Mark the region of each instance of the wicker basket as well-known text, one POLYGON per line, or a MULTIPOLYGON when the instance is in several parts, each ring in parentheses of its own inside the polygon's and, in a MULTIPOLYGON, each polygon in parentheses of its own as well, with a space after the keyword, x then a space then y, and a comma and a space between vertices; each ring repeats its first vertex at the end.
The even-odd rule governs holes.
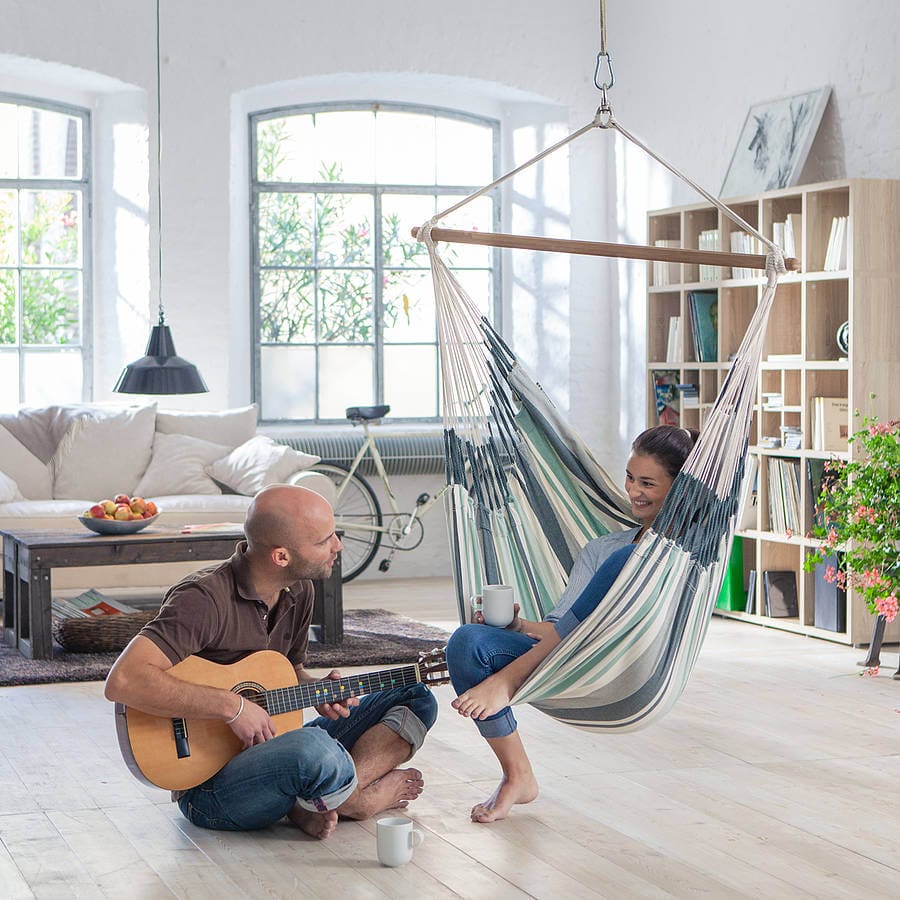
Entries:
POLYGON ((54 627, 54 636, 59 644, 67 651, 82 653, 96 653, 122 650, 144 625, 157 615, 158 610, 147 610, 131 613, 123 613, 87 618, 66 618, 56 621, 54 627))

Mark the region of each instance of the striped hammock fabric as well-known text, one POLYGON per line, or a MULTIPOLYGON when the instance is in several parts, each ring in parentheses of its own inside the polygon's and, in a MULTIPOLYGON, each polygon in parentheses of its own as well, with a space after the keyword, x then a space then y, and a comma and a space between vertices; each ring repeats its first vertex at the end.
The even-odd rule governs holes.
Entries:
MULTIPOLYGON (((418 229, 430 255, 437 306, 447 465, 447 513, 460 622, 469 621, 468 599, 488 583, 513 584, 525 618, 539 619, 557 603, 576 555, 589 539, 634 525, 626 498, 528 375, 443 262, 429 233, 435 219, 418 229)), ((643 537, 604 600, 528 679, 512 702, 527 702, 572 726, 600 730, 638 729, 668 711, 683 690, 698 654, 721 586, 738 511, 757 379, 767 322, 784 259, 763 237, 772 250, 767 271, 767 285, 698 442, 673 485, 654 526, 643 537)))

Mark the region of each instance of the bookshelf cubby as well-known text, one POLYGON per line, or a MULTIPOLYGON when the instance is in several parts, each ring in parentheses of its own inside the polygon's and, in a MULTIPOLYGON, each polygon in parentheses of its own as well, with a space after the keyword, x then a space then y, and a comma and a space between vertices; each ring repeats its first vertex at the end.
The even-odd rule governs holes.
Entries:
MULTIPOLYGON (((747 588, 750 570, 756 571, 754 613, 716 609, 717 614, 857 646, 870 642, 874 621, 861 597, 848 590, 843 631, 816 626, 815 574, 803 571, 803 560, 817 542, 808 535, 813 524, 813 499, 807 472, 809 463, 836 457, 846 459, 853 450, 843 439, 814 450, 813 397, 834 398, 848 402, 845 420, 838 423, 849 434, 859 428, 854 410, 886 420, 900 417, 896 388, 900 379, 900 229, 895 212, 900 206, 900 181, 849 179, 771 191, 760 195, 727 200, 730 207, 769 238, 787 221, 802 271, 781 277, 767 332, 750 436, 751 450, 758 462, 756 515, 736 537, 743 542, 744 584, 747 588), (800 531, 777 532, 769 512, 773 493, 767 458, 775 456, 800 463, 800 531), (787 569, 796 573, 799 615, 788 619, 766 616, 762 571, 787 569), (834 218, 846 216, 846 269, 824 270, 834 218), (781 438, 783 428, 800 428, 800 449, 761 446, 767 436, 781 438), (846 353, 838 346, 837 333, 844 321, 849 323, 849 348, 846 353)), ((762 293, 765 275, 734 279, 729 268, 714 269, 715 280, 702 279, 698 265, 669 266, 660 285, 653 282, 661 268, 648 263, 647 319, 647 421, 657 423, 654 371, 675 371, 679 383, 697 385, 699 401, 680 408, 680 424, 701 429, 727 373, 729 364, 762 293), (689 294, 700 290, 717 292, 718 362, 699 362, 692 337, 689 294), (669 353, 670 318, 681 317, 680 341, 673 358, 669 353)), ((721 248, 728 249, 735 225, 707 202, 650 212, 648 218, 649 242, 679 240, 684 247, 698 249, 700 232, 718 228, 721 248)), ((900 617, 887 627, 885 641, 900 641, 900 617)))

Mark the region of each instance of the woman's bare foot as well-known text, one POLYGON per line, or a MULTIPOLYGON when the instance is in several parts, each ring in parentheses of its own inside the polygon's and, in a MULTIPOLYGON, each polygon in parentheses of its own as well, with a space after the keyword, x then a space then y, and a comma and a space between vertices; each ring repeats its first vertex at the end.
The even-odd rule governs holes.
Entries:
POLYGON ((461 715, 475 719, 483 719, 493 715, 508 706, 513 693, 502 672, 493 675, 466 691, 450 703, 461 715))
POLYGON ((386 810, 406 807, 410 801, 414 800, 424 791, 424 781, 421 772, 413 767, 406 769, 394 769, 361 790, 357 790, 340 808, 340 815, 359 820, 366 819, 386 810))
POLYGON ((514 805, 528 803, 534 800, 538 795, 538 785, 533 773, 511 777, 503 776, 498 786, 489 799, 474 806, 471 812, 471 821, 481 823, 488 823, 502 819, 506 817, 514 805))
POLYGON ((312 837, 323 840, 330 836, 335 829, 338 819, 337 811, 331 811, 320 813, 307 810, 296 803, 288 814, 288 818, 293 824, 312 837))

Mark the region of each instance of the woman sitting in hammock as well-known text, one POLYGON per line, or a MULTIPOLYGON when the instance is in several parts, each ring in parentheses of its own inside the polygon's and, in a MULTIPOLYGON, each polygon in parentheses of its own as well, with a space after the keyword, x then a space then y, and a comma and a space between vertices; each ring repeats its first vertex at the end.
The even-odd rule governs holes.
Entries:
MULTIPOLYGON (((671 486, 698 437, 698 432, 664 424, 645 431, 635 439, 626 469, 625 490, 631 502, 633 516, 641 525, 626 531, 607 534, 588 543, 575 561, 567 587, 556 607, 540 622, 532 622, 516 616, 506 629, 477 624, 460 626, 451 637, 446 649, 449 672, 458 697, 452 704, 461 715, 473 718, 500 763, 503 778, 491 797, 471 810, 472 821, 485 823, 504 818, 513 805, 535 800, 539 789, 508 702, 533 670, 599 604, 625 564, 636 542, 653 523, 671 486)), ((475 621, 484 621, 479 612, 475 621)))

